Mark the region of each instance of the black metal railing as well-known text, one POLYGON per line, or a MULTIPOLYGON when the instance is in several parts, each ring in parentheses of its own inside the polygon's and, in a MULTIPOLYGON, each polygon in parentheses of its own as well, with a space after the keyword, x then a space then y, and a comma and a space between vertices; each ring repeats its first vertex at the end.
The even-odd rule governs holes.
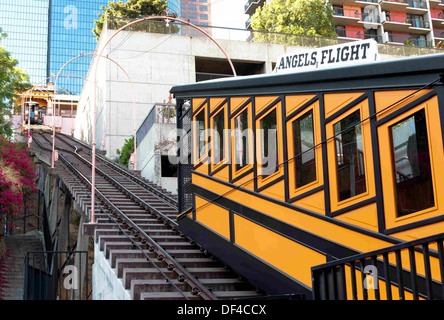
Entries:
POLYGON ((313 299, 320 300, 398 300, 411 299, 440 300, 444 298, 444 288, 443 284, 444 272, 444 254, 443 247, 444 233, 424 238, 399 244, 383 249, 338 260, 332 261, 322 265, 312 267, 313 287, 313 299))
POLYGON ((426 1, 419 1, 411 0, 407 0, 408 6, 412 8, 416 8, 427 9, 427 5, 426 1))
POLYGON ((440 12, 430 11, 431 18, 434 19, 438 19, 442 20, 444 19, 443 12, 440 12))
POLYGON ((336 30, 335 30, 339 37, 351 38, 356 39, 363 39, 361 40, 368 39, 374 39, 377 43, 382 43, 382 37, 378 35, 377 35, 362 33, 358 30, 351 30, 336 28, 336 30))
POLYGON ((338 7, 333 7, 333 13, 335 16, 339 16, 351 18, 360 18, 359 11, 355 9, 351 9, 338 7))
POLYGON ((443 39, 444 37, 444 31, 441 29, 437 30, 439 29, 434 29, 434 36, 435 38, 439 38, 443 39))
POLYGON ((406 21, 409 23, 415 28, 425 28, 429 29, 430 27, 430 25, 428 21, 426 21, 419 19, 414 19, 410 18, 406 21))
POLYGON ((388 2, 403 3, 407 3, 407 1, 405 0, 381 0, 380 2, 386 1, 388 2))
POLYGON ((87 300, 89 296, 88 257, 88 251, 30 251, 25 255, 24 270, 24 300, 87 300))
POLYGON ((0 236, 3 236, 17 234, 25 234, 34 231, 39 231, 41 227, 41 218, 39 213, 27 213, 28 210, 25 206, 23 213, 20 217, 16 217, 16 218, 8 216, 3 217, 0 221, 0 236))

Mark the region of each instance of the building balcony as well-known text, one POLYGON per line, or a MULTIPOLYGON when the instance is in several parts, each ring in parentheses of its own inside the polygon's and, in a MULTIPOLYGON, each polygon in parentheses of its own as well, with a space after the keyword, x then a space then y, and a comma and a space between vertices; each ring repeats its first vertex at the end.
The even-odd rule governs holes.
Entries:
POLYGON ((367 13, 360 12, 359 10, 351 9, 338 8, 334 8, 334 18, 337 25, 356 26, 360 27, 364 24, 368 23, 373 24, 381 24, 381 19, 379 15, 367 13))
POLYGON ((333 16, 336 24, 339 25, 356 26, 360 25, 358 23, 361 18, 360 16, 360 12, 356 9, 352 9, 336 8, 334 6, 333 11, 334 11, 333 16))
POLYGON ((425 1, 415 0, 407 0, 408 6, 406 9, 407 13, 414 14, 422 15, 428 12, 427 4, 425 1))
POLYGON ((434 28, 433 33, 435 39, 440 41, 444 41, 444 29, 435 29, 434 28))
POLYGON ((330 1, 332 5, 344 6, 351 5, 349 6, 359 7, 363 8, 372 4, 373 4, 376 6, 378 5, 379 1, 380 0, 330 0, 330 1))
POLYGON ((444 8, 444 0, 429 0, 430 8, 435 8, 440 9, 444 8))
POLYGON ((365 24, 381 24, 382 19, 380 15, 372 13, 365 13, 361 12, 363 13, 359 13, 360 19, 359 23, 362 25, 365 24))
POLYGON ((384 27, 384 30, 389 31, 409 32, 409 28, 412 26, 407 15, 392 14, 386 13, 384 18, 384 13, 383 16, 382 23, 384 27))
POLYGON ((336 29, 336 34, 337 32, 339 38, 356 39, 360 40, 369 39, 373 39, 379 43, 382 43, 382 37, 377 35, 365 34, 358 30, 357 30, 356 30, 336 29))
POLYGON ((427 5, 426 1, 416 0, 407 0, 408 7, 410 8, 414 8, 423 9, 427 10, 427 5))
POLYGON ((421 47, 429 47, 427 48, 433 47, 433 45, 432 41, 429 41, 421 39, 416 39, 407 34, 408 35, 388 34, 388 39, 387 43, 392 44, 404 45, 408 46, 421 47))
POLYGON ((440 12, 430 11, 431 18, 432 24, 434 28, 438 27, 438 28, 443 26, 444 24, 444 15, 442 11, 440 12))
POLYGON ((408 21, 411 25, 409 28, 410 32, 412 33, 419 34, 426 34, 430 32, 430 23, 427 21, 416 19, 409 19, 408 21))
POLYGON ((263 6, 265 2, 265 0, 247 0, 247 2, 245 5, 245 14, 247 14, 251 15, 255 12, 257 8, 263 6))
POLYGON ((443 12, 430 11, 431 19, 441 20, 444 21, 444 16, 443 12))
POLYGON ((404 12, 409 5, 407 2, 407 0, 381 0, 380 3, 381 9, 384 11, 398 11, 404 12))

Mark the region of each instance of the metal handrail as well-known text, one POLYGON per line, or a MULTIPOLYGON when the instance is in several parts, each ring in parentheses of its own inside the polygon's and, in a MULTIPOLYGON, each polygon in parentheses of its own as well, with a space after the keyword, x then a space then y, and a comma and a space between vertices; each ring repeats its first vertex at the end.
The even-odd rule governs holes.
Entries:
MULTIPOLYGON (((405 291, 411 292, 414 299, 424 298, 432 300, 436 296, 444 298, 444 252, 443 248, 444 232, 428 237, 398 244, 389 247, 336 260, 320 265, 311 267, 313 282, 313 291, 314 299, 330 300, 335 299, 347 299, 347 286, 348 280, 345 274, 345 267, 349 268, 351 275, 351 291, 353 300, 358 300, 356 277, 356 271, 361 272, 361 280, 365 283, 367 275, 366 268, 373 268, 375 282, 386 281, 386 296, 388 300, 392 300, 392 285, 397 286, 400 299, 405 299, 405 291), (437 258, 439 262, 440 276, 441 282, 436 281, 432 276, 430 257, 437 258), (425 275, 417 274, 415 253, 423 254, 425 275), (409 260, 409 269, 405 269, 402 264, 401 254, 403 250, 408 250, 409 260), (397 262, 394 264, 389 261, 389 254, 394 254, 397 262), (436 243, 437 251, 431 250, 429 246, 436 243)), ((368 300, 368 289, 362 284, 362 297, 368 300)), ((375 285, 374 290, 375 299, 380 300, 379 286, 375 285)))
MULTIPOLYGON (((60 294, 62 289, 61 284, 61 272, 69 261, 74 261, 76 256, 81 258, 83 254, 86 262, 85 278, 86 300, 89 298, 88 291, 89 286, 88 271, 88 251, 59 251, 53 250, 45 251, 28 251, 25 256, 24 263, 24 281, 23 285, 24 291, 24 299, 28 300, 29 289, 32 289, 31 285, 42 285, 42 276, 47 277, 52 277, 52 284, 60 283, 60 287, 56 285, 52 287, 53 291, 49 291, 40 289, 38 293, 39 294, 38 298, 46 300, 49 298, 57 299, 58 290, 60 289, 60 294), (34 277, 32 283, 29 283, 28 275, 30 258, 31 255, 40 255, 43 257, 50 257, 51 263, 47 264, 46 270, 39 269, 39 277, 37 282, 34 277), (61 265, 57 264, 57 257, 64 255, 65 259, 61 265)), ((77 281, 81 282, 84 280, 80 276, 77 281)), ((81 293, 78 297, 82 297, 81 293)), ((58 239, 54 242, 57 243, 58 239)))

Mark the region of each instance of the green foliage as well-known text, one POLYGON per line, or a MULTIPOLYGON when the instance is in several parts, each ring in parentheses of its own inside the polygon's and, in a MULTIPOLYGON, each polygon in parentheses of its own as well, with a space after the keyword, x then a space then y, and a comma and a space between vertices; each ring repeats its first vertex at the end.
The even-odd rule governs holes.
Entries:
POLYGON ((130 137, 132 138, 126 139, 125 138, 125 142, 122 148, 123 149, 118 149, 117 148, 116 153, 120 156, 118 162, 122 165, 126 167, 127 167, 130 159, 131 154, 134 152, 134 136, 130 137))
MULTIPOLYGON (((256 13, 251 18, 251 25, 253 30, 303 35, 329 37, 337 37, 335 30, 335 24, 333 18, 333 11, 331 5, 323 0, 274 0, 257 9, 256 13)), ((270 35, 254 33, 254 41, 262 42, 265 41, 274 43, 301 44, 297 37, 285 37, 285 35, 270 35)), ((303 45, 311 46, 309 42, 303 45)), ((310 40, 303 39, 307 42, 310 40)), ((313 41, 318 42, 314 38, 313 41)))
MULTIPOLYGON (((94 21, 95 27, 92 31, 96 36, 97 41, 98 40, 104 26, 106 19, 112 17, 120 18, 117 22, 113 21, 115 25, 111 26, 115 29, 119 28, 127 24, 132 19, 136 19, 153 15, 158 15, 167 8, 167 4, 168 0, 129 0, 126 2, 120 1, 116 2, 112 1, 108 1, 108 9, 102 6, 101 9, 105 12, 98 14, 99 19, 94 21)), ((147 24, 136 24, 130 29, 133 31, 147 31, 147 24)))
POLYGON ((1 44, 2 40, 7 36, 0 28, 0 134, 9 137, 13 134, 11 123, 5 119, 5 116, 11 116, 12 111, 12 107, 17 96, 17 93, 23 91, 27 90, 30 86, 27 75, 22 70, 18 68, 18 61, 12 57, 12 56, 1 44))

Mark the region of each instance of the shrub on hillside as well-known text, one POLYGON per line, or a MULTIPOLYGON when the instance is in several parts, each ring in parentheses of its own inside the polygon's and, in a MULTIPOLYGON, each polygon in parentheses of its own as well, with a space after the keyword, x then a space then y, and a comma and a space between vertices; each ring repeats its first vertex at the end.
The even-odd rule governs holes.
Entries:
POLYGON ((34 165, 26 150, 23 146, 8 141, 4 136, 0 135, 0 218, 3 222, 5 217, 14 217, 24 212, 25 206, 29 209, 32 205, 31 201, 26 201, 32 193, 37 192, 35 185, 35 180, 37 176, 34 165))

